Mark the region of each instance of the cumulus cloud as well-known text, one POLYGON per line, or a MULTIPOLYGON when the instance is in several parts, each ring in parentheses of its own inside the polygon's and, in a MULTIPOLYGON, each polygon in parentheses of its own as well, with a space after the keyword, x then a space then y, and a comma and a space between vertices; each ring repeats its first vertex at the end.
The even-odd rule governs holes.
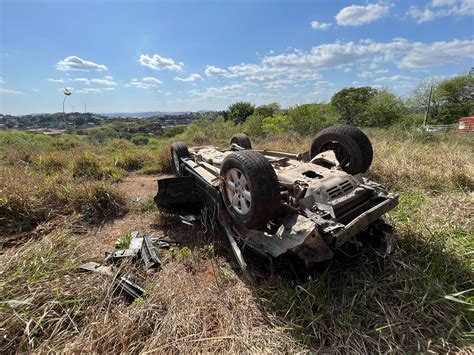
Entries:
POLYGON ((198 80, 203 80, 202 76, 196 73, 192 74, 190 76, 185 78, 175 77, 174 80, 185 82, 194 82, 198 80))
POLYGON ((212 87, 208 88, 201 92, 196 90, 191 91, 192 96, 198 96, 202 98, 222 98, 231 97, 241 93, 246 87, 246 85, 241 83, 242 84, 235 84, 227 85, 219 87, 212 87))
POLYGON ((389 42, 375 42, 368 40, 364 40, 357 43, 351 42, 338 42, 330 44, 322 44, 314 47, 308 52, 291 53, 265 57, 261 63, 272 67, 303 68, 320 68, 325 69, 373 61, 394 63, 402 68, 426 68, 459 62, 464 59, 472 57, 472 48, 474 44, 474 40, 457 40, 428 43, 412 42, 402 38, 396 38, 389 42))
POLYGON ((395 75, 393 76, 385 77, 381 77, 374 80, 374 82, 393 82, 404 81, 402 82, 410 81, 419 80, 415 78, 410 76, 400 75, 395 75))
POLYGON ((20 91, 8 89, 0 88, 0 93, 5 94, 22 95, 24 95, 24 93, 20 91))
POLYGON ((91 79, 91 82, 96 84, 110 86, 115 86, 116 84, 116 82, 114 82, 112 77, 111 76, 107 76, 102 79, 91 79))
POLYGON ((59 61, 56 65, 56 69, 63 71, 106 71, 109 69, 105 65, 101 64, 93 63, 95 62, 85 60, 77 56, 69 56, 59 61))
POLYGON ((211 65, 210 67, 209 64, 206 68, 205 73, 206 76, 224 76, 228 74, 227 70, 217 67, 211 65))
POLYGON ((385 16, 389 13, 390 7, 389 5, 377 4, 369 4, 365 6, 353 5, 341 9, 335 17, 338 25, 345 26, 359 26, 365 24, 371 23, 385 16))
POLYGON ((144 77, 142 80, 143 82, 148 83, 157 84, 161 84, 162 82, 162 81, 154 77, 144 77))
POLYGON ((314 20, 316 21, 312 21, 311 24, 312 29, 317 30, 325 30, 329 29, 332 25, 331 23, 325 23, 321 22, 314 20))
POLYGON ((141 79, 141 81, 135 78, 131 80, 128 84, 124 85, 127 87, 133 87, 141 89, 147 89, 154 88, 161 84, 162 83, 159 79, 152 77, 146 77, 141 79))
POLYGON ((158 70, 165 69, 181 72, 183 70, 184 64, 183 62, 177 62, 171 58, 166 58, 161 56, 157 54, 150 56, 147 54, 141 54, 139 58, 140 64, 144 66, 149 68, 158 70))
POLYGON ((474 16, 474 0, 433 0, 432 2, 424 7, 410 6, 406 14, 406 16, 414 20, 419 24, 432 21, 438 18, 450 16, 474 16))
POLYGON ((386 73, 389 71, 386 69, 377 69, 379 70, 367 71, 363 71, 356 74, 359 77, 366 78, 370 78, 375 76, 379 74, 386 73))

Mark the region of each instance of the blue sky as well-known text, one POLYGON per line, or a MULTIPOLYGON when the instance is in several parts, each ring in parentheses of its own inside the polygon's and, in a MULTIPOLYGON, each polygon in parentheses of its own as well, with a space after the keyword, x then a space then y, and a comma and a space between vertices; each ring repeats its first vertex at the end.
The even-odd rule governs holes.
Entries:
POLYGON ((468 71, 474 64, 474 0, 370 1, 289 1, 82 1, 0 0, 0 112, 12 114, 62 111, 62 89, 67 86, 73 92, 66 103, 66 111, 86 109, 95 112, 180 111, 211 109, 223 109, 236 100, 246 100, 258 104, 278 102, 284 107, 305 103, 328 101, 333 93, 344 87, 366 85, 386 88, 406 96, 425 77, 447 77, 468 71))

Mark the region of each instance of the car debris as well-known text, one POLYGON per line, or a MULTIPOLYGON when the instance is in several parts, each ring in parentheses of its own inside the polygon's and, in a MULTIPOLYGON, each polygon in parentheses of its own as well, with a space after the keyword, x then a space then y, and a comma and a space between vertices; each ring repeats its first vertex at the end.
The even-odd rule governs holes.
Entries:
POLYGON ((138 285, 134 283, 125 277, 120 275, 117 275, 117 276, 114 280, 113 284, 119 289, 121 294, 125 293, 126 295, 130 296, 134 300, 138 298, 142 298, 146 296, 146 291, 138 285))
POLYGON ((116 263, 129 258, 138 256, 140 249, 122 249, 112 252, 106 252, 105 255, 105 260, 108 262, 116 263))
MULTIPOLYGON (((308 265, 330 259, 334 256, 334 252, 376 223, 387 212, 395 208, 398 202, 398 196, 389 192, 381 185, 361 175, 370 167, 373 156, 372 146, 367 136, 358 128, 347 125, 336 125, 324 129, 317 134, 307 152, 291 153, 268 150, 253 150, 249 137, 243 134, 233 135, 229 149, 222 149, 212 146, 201 146, 189 148, 184 143, 176 142, 171 145, 172 167, 176 177, 159 179, 155 201, 160 209, 190 213, 201 210, 211 211, 208 215, 217 216, 216 221, 226 234, 241 267, 246 267, 239 246, 248 246, 261 254, 274 257, 289 253, 297 254, 308 265)), ((381 231, 378 235, 382 238, 387 234, 381 231)))
POLYGON ((151 239, 149 237, 145 236, 144 238, 143 236, 143 241, 140 253, 146 270, 151 268, 155 268, 159 269, 161 266, 161 262, 157 256, 154 249, 151 239))
POLYGON ((112 268, 109 266, 104 266, 96 262, 88 262, 84 264, 83 263, 80 267, 79 266, 80 270, 91 272, 94 272, 106 275, 112 275, 112 268))

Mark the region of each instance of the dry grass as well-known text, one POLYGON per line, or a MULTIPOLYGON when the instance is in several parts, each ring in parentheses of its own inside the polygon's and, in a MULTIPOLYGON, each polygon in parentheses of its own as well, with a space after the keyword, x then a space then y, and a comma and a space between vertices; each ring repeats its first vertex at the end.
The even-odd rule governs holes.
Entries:
MULTIPOLYGON (((77 229, 77 219, 57 224, 46 236, 6 250, 0 257, 0 352, 48 352, 71 351, 116 352, 282 352, 315 351, 336 353, 359 352, 364 353, 387 352, 469 352, 473 345, 473 300, 474 278, 472 253, 474 249, 472 184, 473 162, 470 153, 471 143, 450 138, 437 143, 422 143, 412 139, 390 138, 377 132, 371 132, 376 153, 370 175, 401 194, 400 206, 386 217, 395 227, 394 253, 387 257, 368 240, 363 240, 363 246, 340 253, 331 264, 310 272, 293 271, 296 265, 286 259, 276 260, 272 273, 266 260, 249 252, 244 252, 251 271, 246 275, 233 268, 233 257, 222 235, 203 232, 200 226, 188 227, 174 216, 164 215, 149 207, 149 199, 134 207, 124 219, 106 223, 104 229, 77 229), (111 277, 77 272, 76 268, 81 262, 103 259, 103 252, 112 249, 117 237, 130 230, 131 224, 140 231, 179 240, 182 244, 169 250, 157 250, 164 266, 160 273, 147 273, 138 265, 126 263, 119 269, 147 290, 150 296, 131 304, 115 292, 111 284, 111 277)), ((108 179, 98 181, 72 177, 69 165, 54 162, 37 164, 34 156, 25 160, 26 167, 6 168, 2 173, 2 197, 14 201, 9 224, 15 230, 18 221, 35 221, 30 228, 57 214, 79 213, 85 218, 110 209, 110 203, 120 196, 107 197, 112 186, 108 179), (100 206, 99 210, 79 208, 81 206, 100 206), (74 190, 75 204, 68 196, 74 190)), ((269 140, 256 141, 255 146, 300 152, 309 146, 310 139, 287 135, 269 140)), ((148 164, 168 164, 168 147, 148 147, 148 164)), ((115 148, 125 144, 114 141, 114 149, 100 155, 105 161, 118 154, 115 148)), ((133 185, 123 183, 128 191, 133 191, 133 185)))

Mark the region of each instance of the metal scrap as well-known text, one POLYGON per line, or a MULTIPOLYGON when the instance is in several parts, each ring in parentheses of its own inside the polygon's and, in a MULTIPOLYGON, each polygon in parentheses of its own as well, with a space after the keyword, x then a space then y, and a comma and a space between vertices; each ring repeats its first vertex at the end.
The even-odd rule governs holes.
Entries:
POLYGON ((149 237, 145 236, 144 238, 143 236, 143 241, 141 251, 140 250, 141 257, 144 263, 145 269, 148 269, 153 267, 156 268, 160 268, 161 264, 161 262, 157 256, 154 249, 151 239, 149 237))
POLYGON ((118 275, 114 280, 114 285, 115 285, 122 291, 134 299, 136 299, 140 297, 145 297, 146 293, 146 291, 139 286, 128 279, 122 276, 118 275))
POLYGON ((106 255, 105 259, 106 261, 115 262, 120 261, 124 259, 137 256, 139 251, 138 249, 121 249, 123 250, 119 250, 112 252, 106 252, 105 255, 106 255))

